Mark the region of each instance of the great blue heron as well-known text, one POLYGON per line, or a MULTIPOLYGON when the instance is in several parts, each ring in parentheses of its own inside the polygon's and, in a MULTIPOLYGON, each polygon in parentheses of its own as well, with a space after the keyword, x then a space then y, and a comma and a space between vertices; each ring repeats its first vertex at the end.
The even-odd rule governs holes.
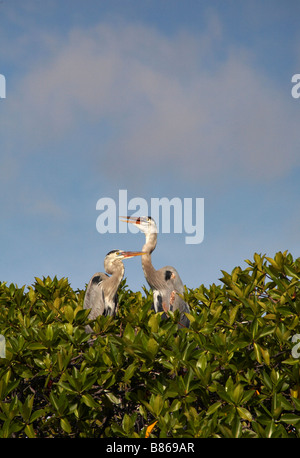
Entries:
MULTIPOLYGON (((100 315, 115 315, 117 311, 118 303, 117 291, 124 274, 125 269, 122 260, 145 254, 142 252, 137 252, 117 250, 111 250, 106 256, 104 260, 104 267, 107 274, 101 272, 95 273, 89 281, 85 295, 83 307, 85 309, 91 309, 89 315, 89 319, 94 320, 100 315)), ((92 332, 91 326, 86 326, 86 332, 92 332)))
POLYGON ((142 248, 142 252, 146 253, 142 258, 142 266, 146 280, 153 291, 154 309, 156 313, 169 310, 172 311, 179 309, 181 315, 180 324, 185 327, 189 327, 190 322, 184 313, 185 312, 189 313, 189 307, 179 295, 183 295, 184 291, 184 286, 180 277, 175 267, 167 266, 157 270, 152 266, 151 255, 155 248, 157 243, 157 227, 155 221, 150 217, 127 217, 120 217, 122 220, 133 224, 141 230, 145 234, 146 242, 142 248))

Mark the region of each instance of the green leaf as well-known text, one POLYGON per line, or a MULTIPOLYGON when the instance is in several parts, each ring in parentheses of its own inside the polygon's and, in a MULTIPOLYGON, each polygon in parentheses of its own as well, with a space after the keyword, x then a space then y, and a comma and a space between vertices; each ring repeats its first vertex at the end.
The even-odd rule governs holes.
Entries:
POLYGON ((259 270, 262 270, 262 263, 264 256, 263 257, 260 255, 256 253, 254 253, 254 260, 257 265, 259 270))
POLYGON ((209 407, 206 413, 207 416, 211 415, 217 411, 222 404, 222 402, 218 401, 216 402, 209 407))
POLYGON ((30 438, 35 438, 36 436, 35 432, 34 431, 33 425, 31 424, 27 424, 24 430, 25 434, 30 438))
POLYGON ((257 319, 255 317, 251 325, 252 338, 255 339, 257 335, 259 327, 259 324, 257 319))
POLYGON ((50 400, 53 405, 58 412, 59 410, 59 404, 58 399, 54 394, 52 391, 50 394, 50 400))
POLYGON ((131 417, 127 414, 125 412, 122 422, 122 426, 124 430, 127 434, 129 434, 131 429, 133 425, 132 426, 132 421, 131 417))
POLYGON ((49 397, 50 399, 51 404, 52 404, 59 415, 63 415, 68 405, 68 402, 65 393, 61 393, 59 397, 55 396, 53 392, 51 392, 49 397))
POLYGON ((70 393, 75 394, 77 394, 77 390, 75 390, 67 383, 60 380, 58 383, 61 388, 62 386, 62 388, 70 393))
POLYGON ((237 406, 239 407, 236 408, 238 413, 241 418, 248 421, 252 421, 252 416, 250 412, 245 408, 237 406))
POLYGON ((155 356, 159 348, 159 345, 154 338, 150 337, 150 338, 147 343, 147 351, 148 351, 154 356, 155 356))
POLYGON ((75 315, 75 320, 76 324, 84 324, 90 312, 90 311, 85 309, 83 310, 77 310, 76 314, 75 315))
POLYGON ((121 402, 120 398, 116 397, 113 393, 109 392, 106 392, 105 394, 106 396, 112 403, 117 405, 121 403, 121 402))
POLYGON ((106 354, 108 353, 103 353, 102 356, 102 358, 104 362, 107 366, 111 366, 112 365, 112 361, 108 355, 106 354))
POLYGON ((30 419, 30 423, 34 422, 36 420, 40 417, 45 415, 45 411, 44 409, 40 409, 35 411, 34 411, 31 416, 30 419))
POLYGON ((30 350, 44 350, 48 348, 42 344, 38 342, 33 342, 29 344, 27 348, 30 350))
POLYGON ((64 314, 67 319, 69 323, 72 323, 74 319, 74 313, 73 308, 69 305, 67 305, 64 310, 64 314))
POLYGON ((296 271, 290 266, 286 266, 285 264, 284 269, 284 270, 287 275, 297 279, 298 280, 300 280, 300 278, 296 271))
POLYGON ((262 360, 261 355, 260 346, 256 343, 254 341, 253 348, 254 346, 255 357, 257 361, 261 364, 262 360))
POLYGON ((89 393, 85 393, 87 394, 83 394, 81 398, 85 405, 86 405, 91 408, 95 408, 95 409, 99 408, 99 406, 95 400, 92 397, 89 393))
MULTIPOLYGON (((264 336, 273 334, 276 329, 276 326, 267 326, 260 330, 257 337, 259 338, 264 337, 264 336)), ((276 318, 276 315, 274 315, 273 318, 276 318)))
POLYGON ((60 423, 61 428, 67 433, 71 433, 71 426, 69 422, 66 418, 61 418, 60 423))
POLYGON ((181 408, 182 402, 177 399, 174 399, 170 407, 170 411, 173 412, 177 411, 181 408))
POLYGON ((135 334, 134 330, 130 324, 128 322, 124 330, 124 337, 133 342, 135 338, 135 334))
POLYGON ((31 303, 34 304, 36 301, 36 295, 34 290, 30 287, 29 291, 28 292, 28 296, 31 303))
POLYGON ((53 330, 53 326, 49 324, 46 329, 46 338, 48 341, 52 341, 54 333, 53 330))
POLYGON ((44 286, 44 283, 40 278, 36 277, 35 278, 36 281, 39 285, 44 286))
POLYGON ((291 397, 291 399, 295 406, 298 411, 300 412, 300 399, 293 397, 291 397))
POLYGON ((274 430, 275 432, 276 426, 276 425, 273 419, 269 421, 268 420, 267 426, 265 430, 266 437, 268 438, 272 437, 274 430))
POLYGON ((189 320, 191 324, 196 321, 195 317, 191 314, 186 312, 185 313, 185 314, 189 320))
POLYGON ((270 366, 270 356, 269 351, 268 349, 264 349, 261 347, 260 346, 260 350, 264 360, 267 365, 270 366))
POLYGON ((154 314, 152 315, 151 315, 148 321, 148 325, 150 326, 151 330, 151 332, 156 333, 158 332, 160 320, 161 319, 159 315, 158 314, 154 314))
POLYGON ((237 313, 240 307, 240 306, 238 303, 235 307, 234 306, 230 312, 229 317, 229 322, 230 326, 232 326, 235 320, 236 316, 237 313))
POLYGON ((287 359, 283 361, 282 360, 282 364, 291 365, 295 365, 299 364, 299 360, 298 360, 294 358, 289 358, 287 359))
POLYGON ((280 418, 280 420, 286 423, 294 425, 298 425, 300 422, 300 416, 295 414, 289 413, 285 414, 283 414, 280 418))
POLYGON ((264 371, 263 372, 263 379, 265 384, 267 388, 271 391, 273 390, 273 385, 271 379, 268 374, 264 371))
POLYGON ((24 421, 24 422, 28 423, 30 418, 31 413, 33 406, 34 399, 34 395, 30 396, 29 394, 23 405, 20 406, 20 409, 22 417, 24 421))
POLYGON ((282 282, 271 270, 272 269, 264 265, 264 268, 267 273, 270 277, 275 283, 282 292, 285 292, 286 290, 286 288, 282 282))
POLYGON ((233 402, 237 405, 238 404, 239 404, 243 396, 244 390, 242 385, 240 384, 238 384, 234 389, 232 395, 233 402))
POLYGON ((205 370, 207 366, 207 358, 205 354, 204 353, 198 358, 198 362, 197 360, 196 366, 200 368, 202 371, 206 371, 205 370))
POLYGON ((155 415, 158 416, 159 416, 163 407, 163 400, 160 394, 156 395, 158 396, 152 397, 151 401, 150 399, 150 404, 152 408, 155 415))
POLYGON ((125 371, 125 373, 123 379, 126 384, 132 377, 136 371, 137 369, 137 364, 135 363, 131 363, 133 364, 129 365, 125 371))
POLYGON ((276 261, 271 258, 266 256, 265 258, 266 258, 275 269, 279 271, 280 270, 280 266, 278 265, 276 261))

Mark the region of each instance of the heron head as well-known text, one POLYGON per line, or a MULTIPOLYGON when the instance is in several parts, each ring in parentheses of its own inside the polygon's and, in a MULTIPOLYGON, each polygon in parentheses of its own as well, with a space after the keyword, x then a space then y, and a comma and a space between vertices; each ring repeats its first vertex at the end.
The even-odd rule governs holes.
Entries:
POLYGON ((121 250, 112 250, 105 256, 104 263, 105 271, 108 273, 112 273, 114 269, 113 265, 115 268, 118 264, 117 263, 125 259, 128 259, 137 256, 145 254, 144 252, 125 251, 121 250))
POLYGON ((157 228, 156 224, 154 220, 151 216, 141 216, 139 217, 127 216, 125 217, 120 217, 121 221, 133 224, 135 226, 140 230, 146 234, 151 233, 157 233, 157 228))
POLYGON ((121 250, 112 250, 106 255, 105 259, 109 260, 113 262, 115 260, 119 260, 128 259, 137 256, 145 254, 144 252, 125 251, 121 250))

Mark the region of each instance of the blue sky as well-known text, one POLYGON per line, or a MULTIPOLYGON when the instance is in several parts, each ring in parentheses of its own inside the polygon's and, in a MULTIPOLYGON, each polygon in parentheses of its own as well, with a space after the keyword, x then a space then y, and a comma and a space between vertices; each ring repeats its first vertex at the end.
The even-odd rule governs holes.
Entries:
MULTIPOLYGON (((184 283, 191 288, 218 282, 223 270, 229 271, 257 252, 272 256, 278 251, 290 250, 294 257, 299 257, 300 225, 299 207, 300 123, 300 100, 291 97, 292 75, 300 72, 300 4, 298 0, 246 1, 112 0, 108 1, 4 0, 0 5, 0 73, 6 77, 6 99, 0 99, 0 190, 1 281, 30 285, 36 276, 68 277, 73 288, 83 288, 93 273, 103 269, 103 258, 110 249, 140 249, 144 242, 143 234, 99 234, 96 229, 97 212, 96 203, 100 198, 111 197, 118 203, 118 190, 127 189, 128 200, 139 196, 149 201, 153 197, 205 198, 205 237, 200 245, 185 245, 185 234, 159 234, 158 245, 152 257, 156 269, 169 264, 177 268, 184 283)), ((129 287, 136 292, 145 282, 139 258, 126 261, 125 273, 129 287)))

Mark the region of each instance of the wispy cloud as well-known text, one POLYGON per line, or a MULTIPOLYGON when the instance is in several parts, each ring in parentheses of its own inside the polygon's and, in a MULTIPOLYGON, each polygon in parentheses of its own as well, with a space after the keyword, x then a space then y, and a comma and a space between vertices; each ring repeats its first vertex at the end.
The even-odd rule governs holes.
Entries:
MULTIPOLYGON (((288 172, 298 161, 299 139, 296 120, 289 104, 289 93, 278 93, 278 87, 257 69, 247 51, 226 45, 219 61, 209 66, 210 57, 219 46, 222 39, 222 29, 216 17, 198 39, 185 31, 168 37, 153 29, 140 25, 121 25, 116 29, 111 25, 102 24, 92 29, 73 29, 66 38, 58 37, 48 41, 43 59, 38 60, 27 75, 20 79, 11 108, 10 119, 18 123, 18 130, 24 144, 35 145, 71 134, 74 129, 79 129, 83 115, 92 125, 106 123, 110 132, 107 144, 101 149, 101 161, 105 160, 107 173, 115 168, 115 160, 123 160, 123 170, 139 170, 146 160, 150 172, 159 167, 172 171, 180 170, 185 178, 205 180, 208 175, 220 176, 237 172, 244 179, 273 179, 288 172)), ((91 152, 92 160, 97 163, 95 153, 91 152)))

